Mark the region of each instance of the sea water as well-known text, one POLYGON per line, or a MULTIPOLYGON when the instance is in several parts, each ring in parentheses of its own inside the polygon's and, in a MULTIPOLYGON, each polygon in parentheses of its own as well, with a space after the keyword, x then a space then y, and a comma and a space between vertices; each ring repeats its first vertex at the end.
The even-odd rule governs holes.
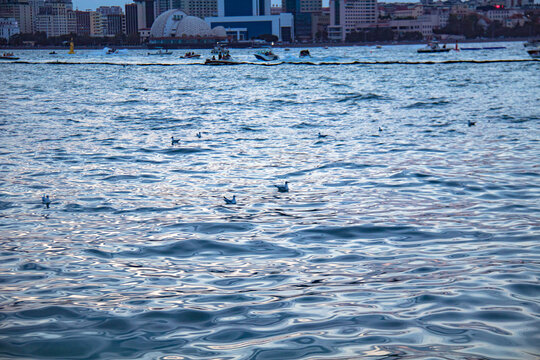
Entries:
POLYGON ((520 43, 503 43, 506 49, 417 55, 415 46, 313 48, 311 60, 297 58, 299 49, 276 49, 281 60, 273 66, 256 61, 250 49, 231 51, 234 58, 250 64, 219 67, 200 65, 210 53, 204 49, 200 60, 179 60, 180 50, 167 57, 149 57, 144 50, 126 50, 114 56, 91 50, 49 55, 47 51, 17 51, 20 61, 0 63, 0 358, 43 359, 536 359, 540 356, 539 257, 540 62, 531 60, 520 43), (281 193, 273 186, 289 181, 290 192, 281 193), (48 210, 40 201, 45 194, 53 200, 48 210), (235 195, 238 204, 226 205, 223 198, 235 195), (171 135, 181 142, 172 146, 171 135))

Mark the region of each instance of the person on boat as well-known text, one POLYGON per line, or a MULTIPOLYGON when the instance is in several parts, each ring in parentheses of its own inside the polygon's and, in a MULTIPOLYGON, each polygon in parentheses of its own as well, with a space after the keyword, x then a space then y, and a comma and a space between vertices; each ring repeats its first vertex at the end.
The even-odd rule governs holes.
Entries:
POLYGON ((212 56, 212 57, 213 62, 214 61, 216 60, 215 55, 212 56))

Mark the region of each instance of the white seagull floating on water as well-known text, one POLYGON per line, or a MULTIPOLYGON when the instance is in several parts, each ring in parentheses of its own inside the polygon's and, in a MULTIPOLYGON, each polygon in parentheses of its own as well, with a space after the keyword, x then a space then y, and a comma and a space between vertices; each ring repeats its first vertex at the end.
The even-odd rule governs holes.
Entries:
POLYGON ((224 196, 225 197, 223 197, 226 204, 236 204, 236 199, 234 194, 232 199, 229 199, 224 196))
POLYGON ((280 192, 288 192, 289 190, 288 183, 290 182, 286 181, 285 182, 283 185, 274 185, 278 190, 280 192))

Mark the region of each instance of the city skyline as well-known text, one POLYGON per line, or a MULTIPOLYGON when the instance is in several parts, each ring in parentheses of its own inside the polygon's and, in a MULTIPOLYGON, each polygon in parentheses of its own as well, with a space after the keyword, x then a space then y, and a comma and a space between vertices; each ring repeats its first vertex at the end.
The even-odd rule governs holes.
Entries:
MULTIPOLYGON (((72 0, 74 9, 84 10, 89 9, 95 9, 100 6, 120 6, 124 7, 125 4, 134 2, 132 0, 72 0)), ((411 1, 403 0, 387 0, 384 2, 419 2, 419 0, 409 0, 411 1)), ((272 5, 277 5, 281 4, 281 0, 272 0, 272 5)), ((323 0, 323 6, 328 6, 329 0, 323 0)))

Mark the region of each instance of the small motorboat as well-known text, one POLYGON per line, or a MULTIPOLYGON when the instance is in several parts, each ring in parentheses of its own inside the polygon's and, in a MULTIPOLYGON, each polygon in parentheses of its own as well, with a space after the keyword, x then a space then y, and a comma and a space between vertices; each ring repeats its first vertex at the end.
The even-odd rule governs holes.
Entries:
POLYGON ((269 61, 278 60, 279 58, 277 55, 272 52, 272 50, 268 49, 264 50, 262 50, 254 54, 255 57, 259 60, 265 61, 269 61))
POLYGON ((109 48, 106 53, 108 55, 114 54, 118 54, 118 50, 114 48, 109 48))
POLYGON ((527 50, 527 53, 534 59, 540 59, 540 46, 539 48, 527 50))
POLYGON ((205 63, 203 64, 208 65, 237 65, 241 63, 236 61, 235 61, 229 58, 225 60, 226 59, 215 59, 215 57, 211 59, 206 59, 205 63))
POLYGON ((48 55, 54 55, 58 54, 54 51, 52 51, 48 53, 50 54, 48 55))
POLYGON ((5 60, 18 60, 19 58, 20 57, 16 57, 13 53, 3 53, 0 57, 0 59, 5 60))
POLYGON ((303 49, 305 50, 301 50, 299 56, 302 57, 311 57, 310 51, 307 49, 303 49))
POLYGON ((168 55, 172 55, 173 53, 172 51, 160 49, 157 52, 151 53, 149 51, 148 55, 152 55, 152 56, 156 55, 157 56, 168 55))
POLYGON ((202 56, 199 54, 197 54, 193 52, 187 52, 182 56, 180 56, 180 58, 187 59, 195 58, 199 58, 202 56))
POLYGON ((446 47, 446 44, 441 47, 437 42, 428 43, 426 47, 418 49, 417 52, 420 53, 433 53, 448 52, 452 49, 448 47, 446 47))

